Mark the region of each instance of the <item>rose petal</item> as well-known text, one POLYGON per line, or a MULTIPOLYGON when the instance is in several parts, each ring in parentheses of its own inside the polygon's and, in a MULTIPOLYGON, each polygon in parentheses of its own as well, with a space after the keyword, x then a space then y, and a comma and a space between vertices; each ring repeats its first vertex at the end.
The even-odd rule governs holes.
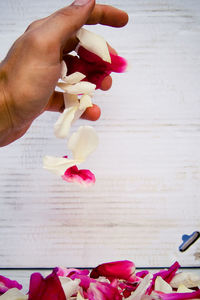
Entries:
POLYGON ((180 284, 182 284, 186 286, 187 288, 191 288, 195 287, 200 286, 200 276, 197 274, 186 272, 180 272, 175 275, 170 282, 170 285, 174 288, 178 288, 180 284))
POLYGON ((152 292, 151 297, 155 300, 178 300, 195 299, 200 299, 200 290, 190 293, 169 293, 171 294, 160 293, 152 292))
POLYGON ((76 35, 80 42, 79 45, 83 46, 86 49, 94 53, 100 57, 105 61, 109 63, 111 62, 111 60, 108 48, 107 43, 104 38, 94 33, 83 28, 80 28, 76 34, 76 35))
POLYGON ((0 295, 6 292, 10 289, 13 288, 18 288, 16 289, 20 290, 22 289, 22 285, 20 284, 16 281, 14 281, 8 278, 1 275, 0 276, 0 295))
POLYGON ((142 297, 146 295, 145 294, 146 290, 149 285, 151 281, 152 276, 151 274, 147 274, 142 280, 137 288, 131 295, 131 296, 126 299, 127 300, 140 300, 144 298, 142 297))
MULTIPOLYGON (((90 126, 80 126, 77 132, 73 133, 69 139, 68 143, 68 147, 72 152, 74 160, 81 161, 85 161, 88 155, 92 153, 96 148, 98 144, 98 137, 96 133, 94 128, 90 126)), ((73 164, 76 165, 76 164, 77 163, 73 164)))
POLYGON ((65 91, 66 93, 78 95, 81 94, 85 94, 92 95, 95 90, 96 86, 95 84, 86 81, 82 81, 75 84, 71 85, 62 82, 58 82, 57 85, 59 87, 65 91))
POLYGON ((80 103, 79 108, 80 110, 84 110, 85 111, 88 107, 92 107, 93 106, 92 104, 91 97, 88 95, 83 95, 80 99, 80 103))
POLYGON ((75 114, 78 109, 78 106, 73 106, 68 109, 65 109, 61 115, 60 115, 58 119, 54 125, 54 133, 57 138, 65 138, 68 136, 71 126, 72 121, 74 120, 75 114))
POLYGON ((167 283, 171 283, 170 282, 175 275, 175 274, 179 268, 180 266, 181 265, 177 262, 176 262, 167 270, 162 270, 154 274, 153 273, 153 278, 151 283, 146 293, 149 295, 151 294, 151 293, 154 289, 155 281, 158 276, 161 276, 167 283))
POLYGON ((17 288, 13 288, 9 290, 1 296, 0 297, 1 300, 27 300, 28 298, 28 296, 23 294, 24 293, 21 293, 17 288))
POLYGON ((61 62, 61 75, 60 76, 62 80, 63 78, 63 81, 66 77, 67 71, 67 66, 64 60, 61 62))
POLYGON ((155 290, 158 291, 166 293, 172 293, 172 288, 166 281, 161 278, 163 277, 157 276, 155 282, 155 290))
POLYGON ((122 300, 122 297, 119 292, 117 288, 113 287, 109 284, 104 282, 98 282, 94 283, 92 282, 89 287, 87 291, 87 296, 89 300, 109 300, 107 299, 114 300, 122 300))
POLYGON ((59 267, 55 268, 55 269, 58 276, 67 277, 69 277, 75 274, 86 275, 90 274, 89 273, 89 270, 83 269, 85 270, 81 270, 73 268, 68 268, 59 267))
POLYGON ((30 280, 29 295, 28 300, 67 300, 65 295, 60 281, 58 276, 57 275, 55 269, 50 275, 45 278, 43 278, 41 274, 37 273, 33 273, 31 276, 30 280))
POLYGON ((63 81, 68 84, 71 85, 75 84, 79 82, 85 78, 86 77, 83 73, 79 72, 75 72, 71 74, 67 76, 66 75, 64 79, 63 77, 63 81))
POLYGON ((190 293, 194 291, 192 289, 188 289, 187 287, 182 284, 178 287, 177 292, 178 293, 188 293, 189 292, 190 293))
POLYGON ((79 279, 71 280, 70 278, 66 277, 59 277, 59 279, 61 283, 63 290, 65 294, 66 298, 67 299, 78 292, 79 288, 80 279, 79 281, 79 279))
POLYGON ((55 174, 60 176, 64 174, 66 170, 67 169, 77 164, 80 164, 81 162, 82 161, 58 157, 50 156, 45 156, 43 159, 43 167, 48 170, 54 173, 55 174))
POLYGON ((64 93, 63 96, 64 94, 64 98, 65 108, 69 108, 73 106, 79 106, 79 100, 77 95, 75 95, 64 93))
POLYGON ((83 170, 85 169, 79 170, 78 170, 77 166, 73 166, 73 167, 67 169, 62 177, 62 179, 68 182, 74 182, 78 183, 82 185, 89 186, 94 184, 95 182, 95 177, 93 173, 89 170, 83 170))
POLYGON ((93 278, 97 278, 100 276, 104 276, 109 279, 114 279, 114 278, 127 280, 131 282, 134 282, 135 280, 135 266, 133 262, 126 260, 122 261, 120 261, 105 263, 100 265, 93 269, 90 275, 93 278))

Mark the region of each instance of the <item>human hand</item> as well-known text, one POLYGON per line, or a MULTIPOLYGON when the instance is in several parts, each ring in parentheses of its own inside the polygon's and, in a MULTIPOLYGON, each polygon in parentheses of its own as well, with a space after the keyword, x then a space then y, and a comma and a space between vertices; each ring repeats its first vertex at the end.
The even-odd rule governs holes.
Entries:
MULTIPOLYGON (((22 36, 17 39, 9 51, 5 59, 0 65, 0 116, 2 116, 0 126, 0 145, 3 146, 8 144, 22 136, 30 126, 35 118, 41 114, 46 110, 63 112, 64 107, 63 93, 53 91, 60 76, 61 66, 61 62, 64 55, 75 49, 78 41, 75 36, 76 31, 85 24, 99 24, 117 27, 121 27, 127 24, 128 18, 126 13, 113 7, 105 5, 95 5, 95 0, 76 0, 69 6, 59 10, 48 17, 35 21, 30 25, 22 36)), ((95 120, 99 118, 100 114, 100 109, 96 104, 92 107, 87 109, 83 116, 85 118, 95 120)), ((101 87, 104 91, 111 87, 112 81, 111 77, 107 76, 103 81, 101 87)))

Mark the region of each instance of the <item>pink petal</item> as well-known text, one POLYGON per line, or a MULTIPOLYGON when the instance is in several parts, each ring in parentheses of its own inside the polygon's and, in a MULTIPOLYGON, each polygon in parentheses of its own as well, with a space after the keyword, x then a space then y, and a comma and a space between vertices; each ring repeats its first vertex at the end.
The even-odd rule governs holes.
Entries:
POLYGON ((75 274, 87 275, 89 274, 89 270, 81 270, 72 268, 68 268, 58 267, 56 268, 55 269, 55 270, 58 276, 64 277, 68 277, 73 278, 71 277, 75 274))
POLYGON ((153 299, 160 300, 177 300, 194 299, 200 299, 200 290, 190 293, 172 293, 168 294, 155 292, 153 294, 153 299))
POLYGON ((136 273, 136 277, 137 276, 141 278, 144 278, 148 273, 149 275, 149 271, 145 270, 141 271, 140 271, 136 273))
POLYGON ((11 280, 8 278, 1 275, 0 276, 0 295, 4 294, 6 292, 10 289, 12 288, 16 288, 20 290, 22 289, 22 285, 20 284, 16 281, 11 280))
POLYGON ((87 186, 90 185, 94 184, 96 179, 95 178, 94 174, 89 170, 84 169, 80 170, 76 167, 78 166, 75 166, 68 168, 65 172, 63 176, 61 176, 63 180, 67 181, 68 182, 78 182, 76 183, 87 185, 87 186))
POLYGON ((135 273, 135 266, 133 262, 126 260, 122 261, 120 261, 105 263, 98 266, 94 269, 92 271, 90 275, 93 278, 98 278, 99 276, 103 276, 109 279, 110 280, 112 280, 116 278, 119 279, 123 279, 132 282, 134 282, 136 278, 135 273))
POLYGON ((43 278, 41 274, 37 273, 33 273, 31 276, 30 280, 29 295, 28 300, 67 300, 64 293, 63 289, 58 276, 56 273, 56 270, 53 270, 53 271, 50 275, 45 278, 43 278))
POLYGON ((88 289, 87 294, 87 299, 92 300, 113 300, 122 300, 122 297, 119 292, 118 289, 105 282, 98 282, 94 283, 91 283, 88 289))
POLYGON ((146 294, 150 295, 151 293, 154 289, 155 285, 155 281, 158 275, 159 276, 163 278, 161 279, 164 279, 167 283, 171 283, 170 282, 175 275, 180 266, 181 265, 177 262, 176 262, 167 270, 162 270, 154 274, 153 273, 153 278, 151 283, 149 287, 146 292, 146 294))
POLYGON ((80 279, 80 286, 84 289, 82 290, 87 291, 88 287, 89 289, 90 283, 96 283, 96 280, 91 278, 86 275, 80 274, 74 274, 71 276, 69 277, 73 280, 76 279, 80 279))
POLYGON ((110 52, 111 59, 111 63, 106 62, 101 59, 100 57, 93 53, 80 46, 78 50, 79 59, 77 56, 73 56, 69 55, 65 57, 65 59, 68 69, 68 74, 71 74, 77 71, 83 73, 87 77, 83 79, 87 81, 88 81, 94 84, 95 84, 97 89, 100 88, 102 82, 104 78, 110 74, 112 72, 120 72, 120 73, 125 71, 127 67, 127 61, 123 58, 117 55, 111 54, 110 52))

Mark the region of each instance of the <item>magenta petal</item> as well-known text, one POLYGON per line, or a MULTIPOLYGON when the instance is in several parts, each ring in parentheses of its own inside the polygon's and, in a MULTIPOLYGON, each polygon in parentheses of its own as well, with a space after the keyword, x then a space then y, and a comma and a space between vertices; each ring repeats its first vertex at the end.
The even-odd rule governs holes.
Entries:
POLYGON ((0 295, 4 294, 6 292, 10 289, 12 288, 16 288, 20 290, 22 289, 22 285, 20 284, 16 281, 11 280, 8 278, 1 275, 0 276, 0 295))
POLYGON ((137 276, 141 278, 145 278, 144 277, 149 274, 149 271, 145 270, 141 271, 140 271, 136 273, 136 277, 137 276))
POLYGON ((96 179, 95 178, 94 174, 89 170, 84 169, 80 170, 76 167, 78 166, 74 166, 67 169, 62 177, 62 179, 68 182, 76 182, 80 184, 89 185, 90 185, 94 184, 96 179))
POLYGON ((50 275, 45 278, 43 278, 41 274, 37 273, 33 273, 31 276, 30 280, 29 295, 28 300, 66 300, 66 297, 64 293, 63 289, 58 276, 55 269, 50 275))
POLYGON ((167 283, 171 283, 170 282, 175 275, 180 266, 181 265, 177 262, 176 262, 167 270, 162 270, 154 274, 153 273, 153 278, 151 284, 148 289, 147 288, 146 294, 150 295, 153 290, 154 290, 155 282, 155 281, 158 276, 162 277, 162 279, 164 279, 167 283))
POLYGON ((126 260, 122 261, 120 261, 105 263, 98 266, 94 269, 92 271, 90 275, 93 278, 98 278, 99 276, 103 276, 109 279, 110 280, 112 280, 116 278, 119 279, 123 279, 132 282, 134 282, 136 278, 135 273, 135 266, 133 262, 126 260))
POLYGON ((55 269, 55 270, 58 276, 65 277, 70 277, 70 278, 75 274, 88 275, 89 273, 89 271, 87 270, 82 270, 71 268, 66 268, 58 267, 56 268, 55 269))
MULTIPOLYGON (((200 299, 200 290, 197 291, 189 293, 169 293, 171 294, 159 293, 156 292, 153 294, 157 296, 155 299, 162 300, 178 300, 195 299, 200 299)), ((153 295, 153 298, 154 300, 154 296, 153 295)))
POLYGON ((109 284, 105 282, 97 282, 95 283, 91 283, 87 291, 87 298, 90 300, 122 300, 122 297, 119 292, 118 289, 109 284))

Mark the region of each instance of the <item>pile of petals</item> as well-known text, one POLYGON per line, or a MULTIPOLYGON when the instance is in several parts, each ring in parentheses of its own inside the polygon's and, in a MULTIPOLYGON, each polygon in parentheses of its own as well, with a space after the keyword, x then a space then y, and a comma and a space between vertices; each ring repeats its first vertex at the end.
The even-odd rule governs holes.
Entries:
POLYGON ((98 266, 91 271, 87 270, 72 269, 63 268, 59 267, 54 269, 51 274, 44 279, 40 273, 32 273, 30 280, 29 290, 26 295, 21 292, 22 286, 18 283, 0 275, 0 300, 89 300, 169 300, 200 299, 200 277, 196 274, 178 271, 180 266, 177 261, 168 269, 164 269, 151 275, 148 270, 136 272, 134 263, 128 260, 120 261, 105 263, 98 266))
MULTIPOLYGON (((116 72, 120 73, 125 71, 127 64, 125 59, 117 55, 110 53, 109 48, 106 42, 102 37, 82 28, 77 33, 77 37, 79 41, 76 51, 77 55, 66 55, 61 64, 61 71, 60 80, 57 84, 58 87, 63 90, 64 95, 65 109, 58 119, 54 126, 54 132, 56 137, 61 139, 68 138, 71 126, 75 121, 79 119, 86 109, 93 106, 92 101, 92 97, 96 89, 100 88, 103 79, 112 72, 116 72)), ((77 166, 84 161, 89 154, 94 151, 97 146, 98 137, 93 128, 88 126, 83 126, 78 129, 77 133, 73 134, 68 141, 68 149, 73 151, 73 159, 69 159, 65 156, 61 158, 50 156, 45 156, 43 162, 44 168, 60 176, 64 180, 70 182, 74 182, 88 186, 95 183, 95 176, 90 170, 79 170, 77 166)))

